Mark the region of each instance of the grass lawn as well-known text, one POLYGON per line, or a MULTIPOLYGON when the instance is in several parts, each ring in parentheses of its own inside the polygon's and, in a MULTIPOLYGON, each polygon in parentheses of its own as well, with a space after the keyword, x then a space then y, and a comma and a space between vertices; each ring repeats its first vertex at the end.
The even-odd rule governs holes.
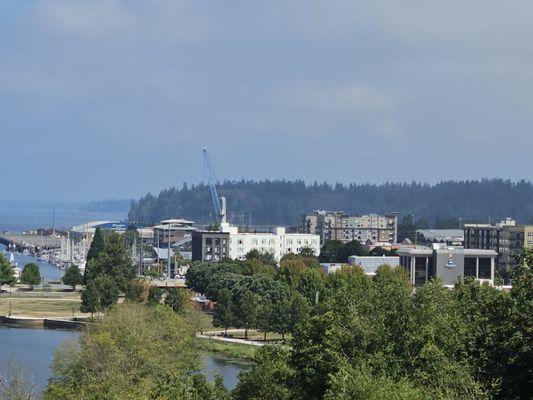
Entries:
POLYGON ((199 344, 202 350, 207 352, 223 354, 229 358, 241 360, 246 361, 251 361, 256 351, 260 348, 256 346, 232 343, 209 339, 199 338, 199 344))
POLYGON ((84 315, 79 311, 80 303, 80 292, 43 292, 39 290, 27 291, 16 290, 10 294, 4 292, 0 297, 0 315, 8 315, 11 306, 11 315, 17 316, 34 317, 72 317, 73 309, 76 316, 84 315))

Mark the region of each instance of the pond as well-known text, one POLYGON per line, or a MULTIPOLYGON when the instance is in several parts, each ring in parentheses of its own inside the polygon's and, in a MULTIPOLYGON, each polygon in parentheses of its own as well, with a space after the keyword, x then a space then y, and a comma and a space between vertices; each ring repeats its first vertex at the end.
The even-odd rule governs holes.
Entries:
MULTIPOLYGON (((45 329, 39 329, 23 328, 0 325, 0 367, 4 368, 6 364, 12 361, 18 362, 20 366, 34 376, 34 381, 41 389, 45 388, 51 374, 50 365, 53 360, 54 351, 64 340, 77 338, 80 334, 76 331, 45 329)), ((213 353, 205 353, 204 358, 204 366, 202 372, 207 376, 209 380, 213 380, 217 372, 222 376, 225 386, 229 389, 233 389, 237 383, 239 372, 246 369, 246 365, 213 353)))

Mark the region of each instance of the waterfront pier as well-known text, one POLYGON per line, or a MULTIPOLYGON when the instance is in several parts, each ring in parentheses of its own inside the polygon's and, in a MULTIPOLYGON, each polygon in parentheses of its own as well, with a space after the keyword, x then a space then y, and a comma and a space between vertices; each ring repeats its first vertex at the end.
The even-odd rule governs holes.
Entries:
POLYGON ((14 233, 0 233, 0 243, 9 246, 9 245, 14 246, 20 251, 26 249, 34 253, 39 249, 46 250, 61 249, 61 239, 57 237, 35 235, 14 233))

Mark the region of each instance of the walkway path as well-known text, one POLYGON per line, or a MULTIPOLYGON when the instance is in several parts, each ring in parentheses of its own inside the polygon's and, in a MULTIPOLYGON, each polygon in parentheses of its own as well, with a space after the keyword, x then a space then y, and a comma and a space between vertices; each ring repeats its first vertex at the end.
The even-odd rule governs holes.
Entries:
POLYGON ((261 342, 248 340, 232 338, 223 337, 219 336, 211 336, 203 334, 197 334, 196 336, 199 338, 216 340, 224 342, 234 343, 247 345, 258 346, 263 346, 267 343, 261 342))

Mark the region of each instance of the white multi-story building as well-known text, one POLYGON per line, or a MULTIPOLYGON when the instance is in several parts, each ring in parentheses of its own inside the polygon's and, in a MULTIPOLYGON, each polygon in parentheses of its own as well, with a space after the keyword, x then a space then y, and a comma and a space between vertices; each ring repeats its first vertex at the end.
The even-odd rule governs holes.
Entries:
POLYGON ((278 262, 284 255, 291 253, 297 254, 304 248, 310 248, 317 257, 320 253, 320 237, 315 234, 293 233, 286 233, 285 227, 277 227, 273 233, 239 233, 237 227, 227 225, 222 227, 220 231, 229 233, 229 256, 233 259, 243 259, 250 250, 257 250, 264 253, 272 253, 278 262))
POLYGON ((244 259, 247 253, 254 250, 264 253, 273 253, 275 260, 279 262, 283 256, 289 253, 298 254, 303 248, 310 248, 317 257, 320 253, 320 240, 319 236, 315 234, 293 233, 286 233, 285 228, 281 227, 275 228, 274 232, 256 233, 244 233, 238 232, 238 228, 227 224, 222 224, 220 232, 197 232, 193 234, 193 260, 199 260, 213 262, 222 261, 223 257, 228 257, 232 259, 244 259))

